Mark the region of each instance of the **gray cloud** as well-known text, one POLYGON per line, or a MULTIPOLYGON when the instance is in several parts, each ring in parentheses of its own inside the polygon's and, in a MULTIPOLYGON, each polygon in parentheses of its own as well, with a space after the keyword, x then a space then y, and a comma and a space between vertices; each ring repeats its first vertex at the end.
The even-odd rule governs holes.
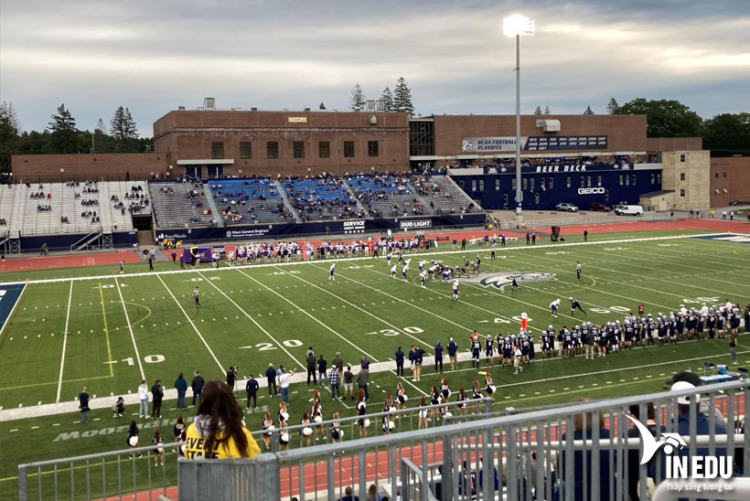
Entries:
POLYGON ((419 114, 514 113, 515 43, 502 35, 502 17, 520 11, 536 19, 537 35, 522 39, 523 113, 548 104, 554 113, 581 113, 589 103, 600 114, 611 96, 622 103, 636 97, 678 99, 706 118, 718 113, 746 111, 747 83, 750 79, 750 18, 744 0, 711 2, 626 0, 621 2, 497 1, 428 0, 365 2, 334 0, 324 2, 224 0, 209 3, 186 0, 141 1, 122 3, 83 0, 71 5, 50 0, 0 1, 0 100, 12 101, 25 130, 42 130, 59 104, 65 102, 82 129, 92 129, 101 116, 107 123, 119 104, 130 108, 142 134, 150 136, 153 121, 176 106, 199 107, 204 96, 216 97, 219 108, 258 106, 262 109, 298 109, 324 102, 330 108, 347 109, 352 85, 360 82, 369 98, 377 98, 387 84, 392 90, 399 75, 408 79, 419 114))

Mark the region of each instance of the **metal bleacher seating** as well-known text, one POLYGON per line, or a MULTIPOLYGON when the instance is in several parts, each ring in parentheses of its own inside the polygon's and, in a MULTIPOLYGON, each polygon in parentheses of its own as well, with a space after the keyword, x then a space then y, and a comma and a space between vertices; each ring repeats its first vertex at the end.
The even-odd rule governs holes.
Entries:
POLYGON ((470 199, 466 193, 457 186, 449 176, 434 175, 425 179, 421 186, 420 194, 422 194, 436 214, 450 214, 475 213, 482 210, 474 201, 470 199))
POLYGON ((293 212, 286 206, 279 187, 276 182, 269 179, 223 179, 208 182, 218 212, 217 217, 223 219, 224 224, 257 223, 290 222, 294 220, 293 212))
POLYGON ((9 231, 12 219, 14 206, 14 185, 7 185, 9 186, 0 188, 0 235, 4 234, 9 231))
POLYGON ((364 211, 358 209, 357 203, 341 181, 332 177, 310 179, 287 179, 281 183, 292 205, 299 213, 303 220, 346 219, 364 217, 364 211))
MULTIPOLYGON (((111 215, 111 222, 113 231, 128 231, 133 230, 133 224, 131 214, 149 213, 151 209, 151 202, 149 198, 148 186, 145 182, 135 181, 116 181, 107 183, 108 195, 107 199, 102 202, 106 205, 111 215)), ((105 207, 102 207, 102 212, 105 213, 105 207)))
POLYGON ((375 175, 361 175, 349 178, 346 181, 359 202, 367 209, 370 216, 377 217, 397 217, 417 215, 429 215, 434 214, 429 205, 425 205, 417 194, 417 190, 410 184, 407 177, 401 177, 388 174, 379 174, 375 175))
POLYGON ((38 235, 64 233, 89 233, 102 227, 99 218, 100 213, 98 188, 96 183, 69 183, 20 184, 13 187, 20 192, 13 197, 17 202, 11 224, 12 230, 16 230, 25 235, 38 235))
POLYGON ((178 183, 149 183, 150 198, 155 216, 156 226, 161 228, 180 227, 186 227, 190 225, 199 225, 210 226, 215 216, 209 212, 209 205, 206 200, 202 183, 178 183))

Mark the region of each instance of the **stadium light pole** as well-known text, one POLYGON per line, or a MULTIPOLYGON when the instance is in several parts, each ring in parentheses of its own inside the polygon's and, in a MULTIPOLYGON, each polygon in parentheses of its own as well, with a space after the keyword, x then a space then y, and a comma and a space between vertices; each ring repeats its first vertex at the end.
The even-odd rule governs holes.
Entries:
POLYGON ((533 36, 535 32, 535 24, 534 20, 518 14, 503 18, 503 32, 505 36, 516 38, 516 65, 515 69, 516 77, 516 201, 517 205, 516 210, 516 215, 517 219, 522 219, 522 207, 523 195, 521 183, 521 138, 520 91, 520 36, 533 36))

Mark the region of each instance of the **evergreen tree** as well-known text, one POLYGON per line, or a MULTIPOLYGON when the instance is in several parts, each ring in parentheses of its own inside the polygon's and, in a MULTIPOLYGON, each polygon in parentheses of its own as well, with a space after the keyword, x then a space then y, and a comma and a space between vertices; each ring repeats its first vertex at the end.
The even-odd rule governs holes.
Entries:
POLYGON ((76 122, 69 110, 66 109, 64 103, 57 108, 57 114, 51 116, 53 121, 48 124, 48 128, 51 132, 51 142, 50 144, 52 153, 73 153, 77 151, 77 133, 76 122))
POLYGON ((351 93, 351 109, 355 111, 360 111, 364 109, 365 103, 365 96, 361 86, 357 83, 354 87, 351 93))
POLYGON ((534 114, 535 115, 539 115, 539 116, 543 115, 543 113, 540 107, 541 106, 537 106, 535 111, 534 114))
POLYGON ((583 114, 584 115, 593 115, 595 114, 591 108, 589 104, 583 114))
POLYGON ((136 151, 136 141, 138 137, 136 125, 132 118, 128 108, 124 108, 120 105, 115 112, 114 116, 111 122, 111 134, 115 142, 115 147, 117 152, 132 152, 136 151))
POLYGON ((11 155, 18 153, 21 143, 21 139, 19 133, 20 124, 15 114, 12 103, 3 102, 0 106, 0 171, 7 172, 11 171, 11 155))
POLYGON ((102 118, 99 118, 94 132, 97 133, 106 133, 106 127, 104 122, 102 118))
POLYGON ((551 113, 549 106, 547 105, 545 109, 545 110, 544 114, 546 115, 550 115, 551 113))
POLYGON ((611 115, 620 113, 620 106, 614 97, 612 97, 609 102, 607 106, 607 112, 611 115))
POLYGON ((399 77, 394 93, 394 107, 396 111, 404 111, 410 116, 414 116, 414 108, 411 96, 411 91, 404 77, 399 77))
POLYGON ((381 99, 383 103, 383 111, 390 112, 395 111, 394 100, 393 93, 387 85, 382 94, 381 99))
POLYGON ((319 106, 320 111, 321 110, 325 110, 327 109, 324 103, 322 101, 319 106))

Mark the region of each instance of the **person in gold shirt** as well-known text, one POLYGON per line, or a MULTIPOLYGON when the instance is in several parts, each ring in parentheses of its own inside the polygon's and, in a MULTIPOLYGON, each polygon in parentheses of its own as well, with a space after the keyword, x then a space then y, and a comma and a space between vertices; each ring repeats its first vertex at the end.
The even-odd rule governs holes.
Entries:
POLYGON ((190 459, 206 458, 211 459, 242 458, 255 458, 260 452, 258 444, 244 425, 242 409, 236 401, 232 393, 232 389, 223 382, 215 380, 207 383, 203 389, 202 396, 195 420, 189 426, 186 433, 185 446, 185 458, 190 459))

